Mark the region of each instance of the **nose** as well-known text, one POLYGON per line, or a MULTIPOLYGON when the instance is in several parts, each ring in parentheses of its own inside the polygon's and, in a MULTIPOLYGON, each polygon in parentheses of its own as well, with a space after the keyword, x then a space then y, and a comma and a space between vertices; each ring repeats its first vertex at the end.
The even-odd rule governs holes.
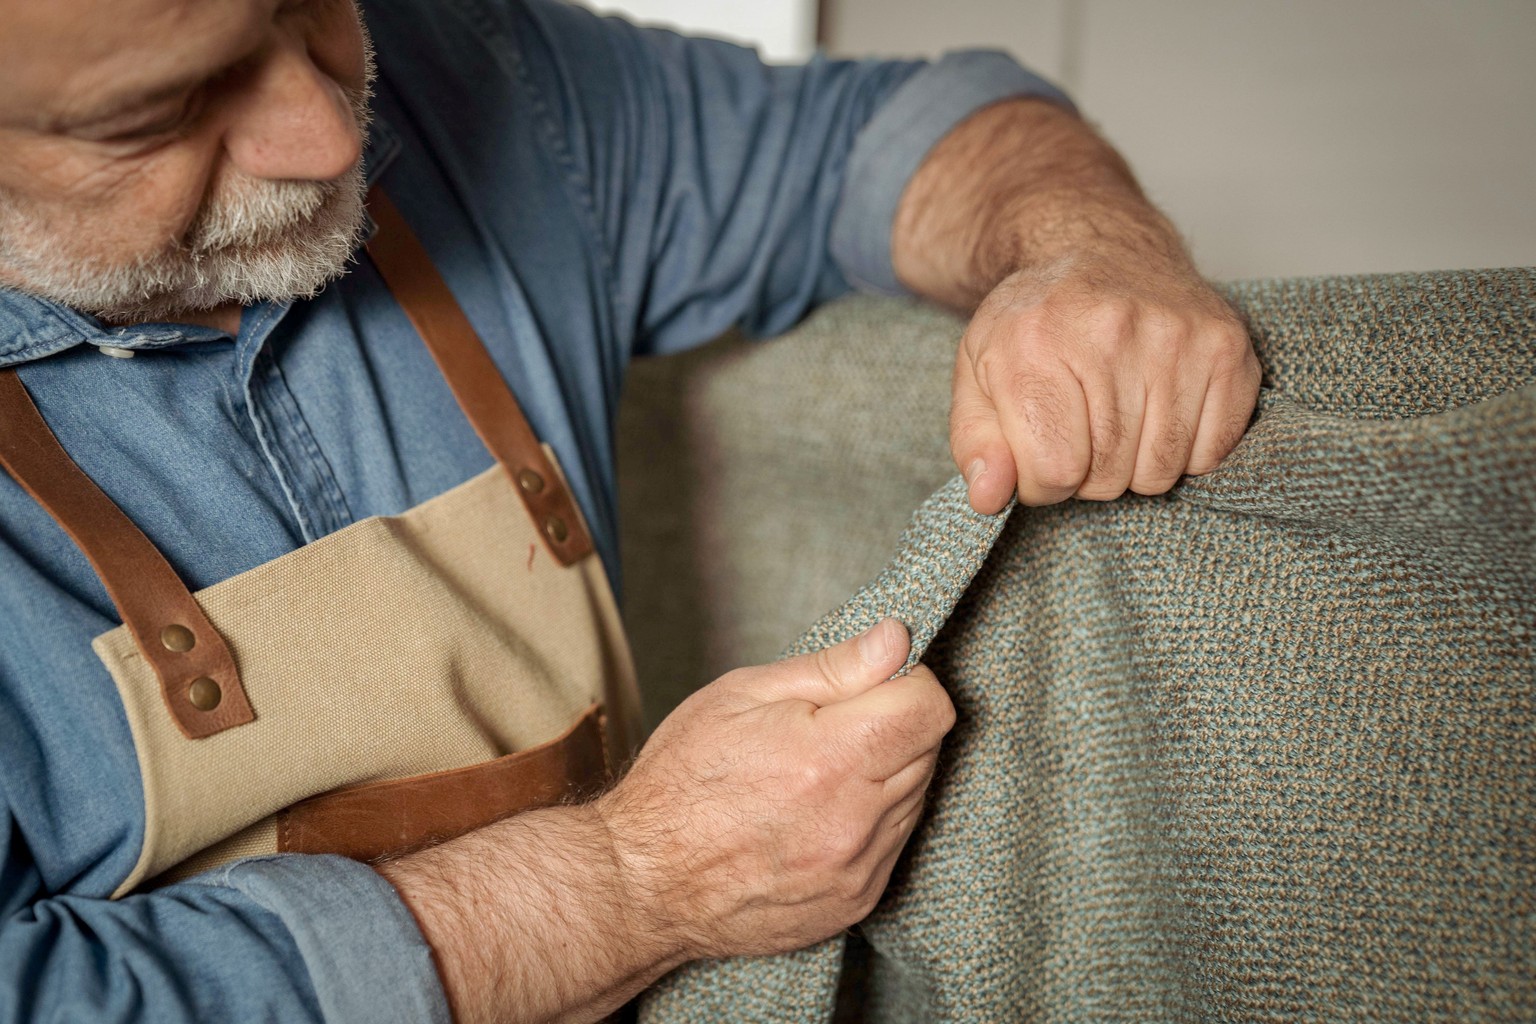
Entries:
POLYGON ((302 45, 285 43, 276 45, 255 70, 253 78, 230 113, 224 136, 224 147, 234 165, 252 177, 277 180, 334 180, 352 168, 361 156, 361 137, 352 106, 341 86, 316 66, 302 45))

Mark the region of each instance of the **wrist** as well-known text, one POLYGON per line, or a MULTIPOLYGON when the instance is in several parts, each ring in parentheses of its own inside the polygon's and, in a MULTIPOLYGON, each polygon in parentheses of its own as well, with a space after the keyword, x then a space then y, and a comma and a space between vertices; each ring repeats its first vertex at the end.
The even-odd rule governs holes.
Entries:
POLYGON ((624 920, 623 928, 646 963, 655 967, 657 977, 701 955, 688 937, 690 933, 675 882, 670 880, 659 861, 640 841, 645 830, 621 810, 623 797, 610 792, 578 809, 595 842, 601 842, 607 859, 608 883, 618 895, 617 905, 624 920))
POLYGON ((616 1007, 682 961, 664 931, 651 926, 649 906, 630 904, 642 891, 626 876, 606 822, 591 804, 554 807, 521 814, 444 843, 377 866, 377 870, 395 886, 432 949, 456 1021, 593 1019, 616 1007))
POLYGON ((710 954, 711 950, 680 875, 681 856, 677 850, 662 851, 657 839, 663 835, 666 825, 653 821, 630 800, 622 784, 583 808, 601 832, 613 870, 613 882, 628 916, 627 930, 644 942, 663 973, 690 961, 710 954))
POLYGON ((1172 223, 1131 188, 1106 185, 1098 189, 1049 189, 1015 197, 1000 210, 993 231, 980 242, 974 257, 973 276, 987 288, 1020 271, 1042 278, 1109 275, 1119 278, 1130 268, 1158 273, 1195 273, 1194 267, 1183 242, 1172 223))

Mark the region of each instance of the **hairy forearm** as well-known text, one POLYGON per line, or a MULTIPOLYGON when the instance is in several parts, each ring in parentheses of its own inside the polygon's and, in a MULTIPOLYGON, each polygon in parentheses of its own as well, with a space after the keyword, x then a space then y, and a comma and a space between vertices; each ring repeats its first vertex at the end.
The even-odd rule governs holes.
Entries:
POLYGON ((957 309, 971 311, 1003 277, 1022 269, 1044 271, 1056 263, 1128 256, 1189 263, 1180 238, 1170 222, 1147 202, 1125 161, 1085 123, 1069 111, 1041 99, 1019 99, 996 103, 968 117, 932 150, 904 192, 893 227, 892 254, 898 278, 916 293, 957 309))
POLYGON ((421 852, 378 866, 412 911, 432 949, 457 1024, 503 1021, 594 1021, 606 1015, 684 959, 679 948, 639 915, 644 902, 633 899, 604 823, 591 804, 529 812, 421 852))

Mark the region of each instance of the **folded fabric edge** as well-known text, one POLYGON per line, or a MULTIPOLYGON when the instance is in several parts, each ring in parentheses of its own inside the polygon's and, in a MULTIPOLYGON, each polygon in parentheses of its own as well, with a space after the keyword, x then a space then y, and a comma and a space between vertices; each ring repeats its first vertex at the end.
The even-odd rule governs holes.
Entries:
MULTIPOLYGON (((911 632, 911 652, 899 675, 916 666, 983 565, 1014 507, 1013 502, 995 516, 980 515, 970 507, 966 482, 958 475, 919 505, 900 538, 895 556, 876 578, 810 628, 786 652, 786 657, 812 651, 849 639, 888 616, 901 620, 911 632)), ((694 963, 675 972, 642 997, 641 1024, 669 1024, 717 1019, 711 1015, 754 1006, 772 1014, 771 1021, 795 1024, 832 1018, 846 935, 841 934, 811 947, 779 956, 740 958, 694 963)))
POLYGON ((996 515, 983 515, 971 509, 965 480, 957 475, 920 504, 900 537, 894 558, 871 582, 858 590, 842 605, 815 623, 784 653, 786 657, 807 653, 847 640, 889 616, 904 622, 911 635, 912 650, 899 675, 916 666, 981 568, 1016 505, 1012 502, 996 515))

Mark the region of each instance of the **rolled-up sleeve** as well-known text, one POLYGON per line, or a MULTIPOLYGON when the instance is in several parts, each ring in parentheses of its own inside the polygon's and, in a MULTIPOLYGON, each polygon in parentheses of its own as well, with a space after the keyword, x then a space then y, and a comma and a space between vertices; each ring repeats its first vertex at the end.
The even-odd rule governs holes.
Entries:
POLYGON ((858 289, 892 295, 906 293, 894 272, 891 253, 892 226, 904 189, 930 150, 961 121, 975 111, 1003 99, 1036 96, 1075 110, 1066 93, 1001 52, 976 50, 951 53, 915 73, 883 103, 855 138, 832 227, 830 248, 833 259, 848 282, 858 289))
POLYGON ((966 52, 937 61, 835 60, 819 55, 804 65, 767 65, 751 49, 606 19, 552 0, 529 0, 500 9, 524 20, 504 33, 546 127, 543 137, 592 222, 612 280, 611 295, 631 352, 645 354, 684 349, 737 326, 755 334, 773 334, 792 326, 812 306, 852 287, 899 291, 890 263, 890 224, 903 188, 932 144, 974 110, 1008 96, 1033 95, 1070 103, 1060 91, 1001 53, 966 52))
MULTIPOLYGON (((7 913, 0 925, 0 1021, 77 1020, 171 1024, 211 1020, 447 1024, 451 1016, 429 950, 410 914, 388 883, 367 866, 340 858, 289 855, 238 862, 185 882, 115 901, 70 894, 38 897, 7 913)), ((38 880, 14 855, 6 866, 8 904, 38 880)))
POLYGON ((342 857, 286 855, 240 861, 202 877, 202 884, 231 888, 278 918, 289 933, 311 979, 322 1019, 328 1022, 401 1022, 405 1024, 449 1024, 451 1017, 432 954, 413 917, 391 885, 369 866, 342 857))

